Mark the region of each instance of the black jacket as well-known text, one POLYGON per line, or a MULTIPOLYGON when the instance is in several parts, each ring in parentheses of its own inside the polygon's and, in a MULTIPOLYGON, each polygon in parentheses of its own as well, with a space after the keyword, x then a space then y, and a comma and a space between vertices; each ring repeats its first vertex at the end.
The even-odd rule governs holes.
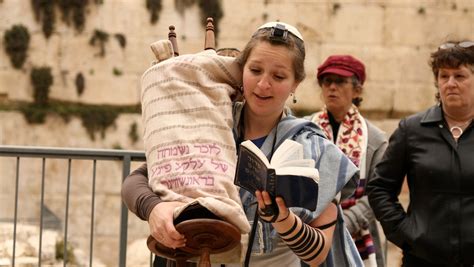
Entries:
POLYGON ((463 264, 474 264, 474 136, 473 123, 466 129, 456 144, 443 119, 442 110, 440 106, 434 106, 426 111, 409 117, 400 121, 399 126, 392 135, 389 141, 389 145, 382 159, 375 169, 375 175, 367 186, 369 200, 377 218, 381 223, 387 238, 402 249, 404 254, 416 257, 432 263, 452 265, 463 264), (410 194, 410 201, 406 212, 401 205, 398 198, 406 175, 410 194))

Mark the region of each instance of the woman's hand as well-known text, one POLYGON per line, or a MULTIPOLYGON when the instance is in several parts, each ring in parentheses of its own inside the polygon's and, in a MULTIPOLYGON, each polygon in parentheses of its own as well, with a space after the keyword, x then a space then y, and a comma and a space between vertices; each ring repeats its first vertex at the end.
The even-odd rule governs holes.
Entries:
POLYGON ((273 203, 271 197, 267 191, 260 192, 262 191, 257 190, 255 195, 256 195, 258 203, 259 215, 261 219, 267 222, 278 222, 284 220, 289 216, 290 212, 286 205, 284 201, 281 197, 276 197, 275 202, 278 209, 271 214, 266 215, 264 211, 267 211, 272 208, 273 203))
POLYGON ((178 202, 159 202, 152 210, 149 216, 148 221, 149 226, 150 230, 150 234, 159 242, 164 245, 171 248, 176 248, 185 246, 186 241, 185 236, 179 233, 176 229, 173 223, 173 213, 176 208, 185 204, 178 202))

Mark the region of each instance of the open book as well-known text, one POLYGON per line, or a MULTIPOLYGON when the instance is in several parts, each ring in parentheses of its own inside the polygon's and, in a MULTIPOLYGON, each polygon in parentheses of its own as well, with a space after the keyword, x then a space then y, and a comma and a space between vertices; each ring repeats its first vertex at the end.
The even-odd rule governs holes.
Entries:
POLYGON ((255 190, 267 191, 273 199, 277 196, 282 197, 288 207, 302 207, 314 211, 317 205, 318 192, 319 172, 315 167, 315 163, 313 159, 304 159, 302 145, 292 140, 285 140, 277 149, 274 153, 270 162, 261 150, 251 141, 248 140, 241 143, 234 182, 237 185, 255 195, 255 190))

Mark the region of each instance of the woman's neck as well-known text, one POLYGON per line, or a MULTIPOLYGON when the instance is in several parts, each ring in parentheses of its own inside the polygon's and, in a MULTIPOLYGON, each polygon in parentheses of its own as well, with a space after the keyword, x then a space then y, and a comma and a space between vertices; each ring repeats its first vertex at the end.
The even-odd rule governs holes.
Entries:
POLYGON ((448 123, 448 124, 457 126, 458 125, 467 124, 473 119, 474 115, 472 111, 466 111, 462 110, 450 111, 443 108, 444 115, 445 119, 448 123))
POLYGON ((271 132, 273 128, 277 125, 281 118, 281 114, 277 116, 259 117, 252 114, 246 109, 244 109, 243 126, 244 124, 244 139, 251 140, 266 136, 271 132))
POLYGON ((344 118, 345 115, 346 117, 346 113, 338 112, 335 113, 331 112, 332 116, 337 123, 341 123, 341 122, 344 118))
POLYGON ((334 120, 338 123, 341 123, 346 115, 348 111, 348 109, 346 110, 342 110, 332 111, 328 110, 328 111, 332 116, 334 120))

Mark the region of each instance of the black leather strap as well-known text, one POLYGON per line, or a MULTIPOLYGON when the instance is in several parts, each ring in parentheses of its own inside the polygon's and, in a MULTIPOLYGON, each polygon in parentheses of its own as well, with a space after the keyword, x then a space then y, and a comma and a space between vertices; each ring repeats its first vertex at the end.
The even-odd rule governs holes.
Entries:
POLYGON ((320 226, 316 226, 315 228, 317 228, 321 230, 327 229, 327 228, 331 227, 337 223, 337 217, 335 220, 331 222, 320 226))
POLYGON ((249 267, 249 263, 251 255, 253 244, 255 236, 256 230, 258 223, 259 216, 258 215, 258 207, 257 205, 256 209, 252 226, 251 231, 249 237, 248 245, 247 249, 244 263, 244 267, 249 267))

